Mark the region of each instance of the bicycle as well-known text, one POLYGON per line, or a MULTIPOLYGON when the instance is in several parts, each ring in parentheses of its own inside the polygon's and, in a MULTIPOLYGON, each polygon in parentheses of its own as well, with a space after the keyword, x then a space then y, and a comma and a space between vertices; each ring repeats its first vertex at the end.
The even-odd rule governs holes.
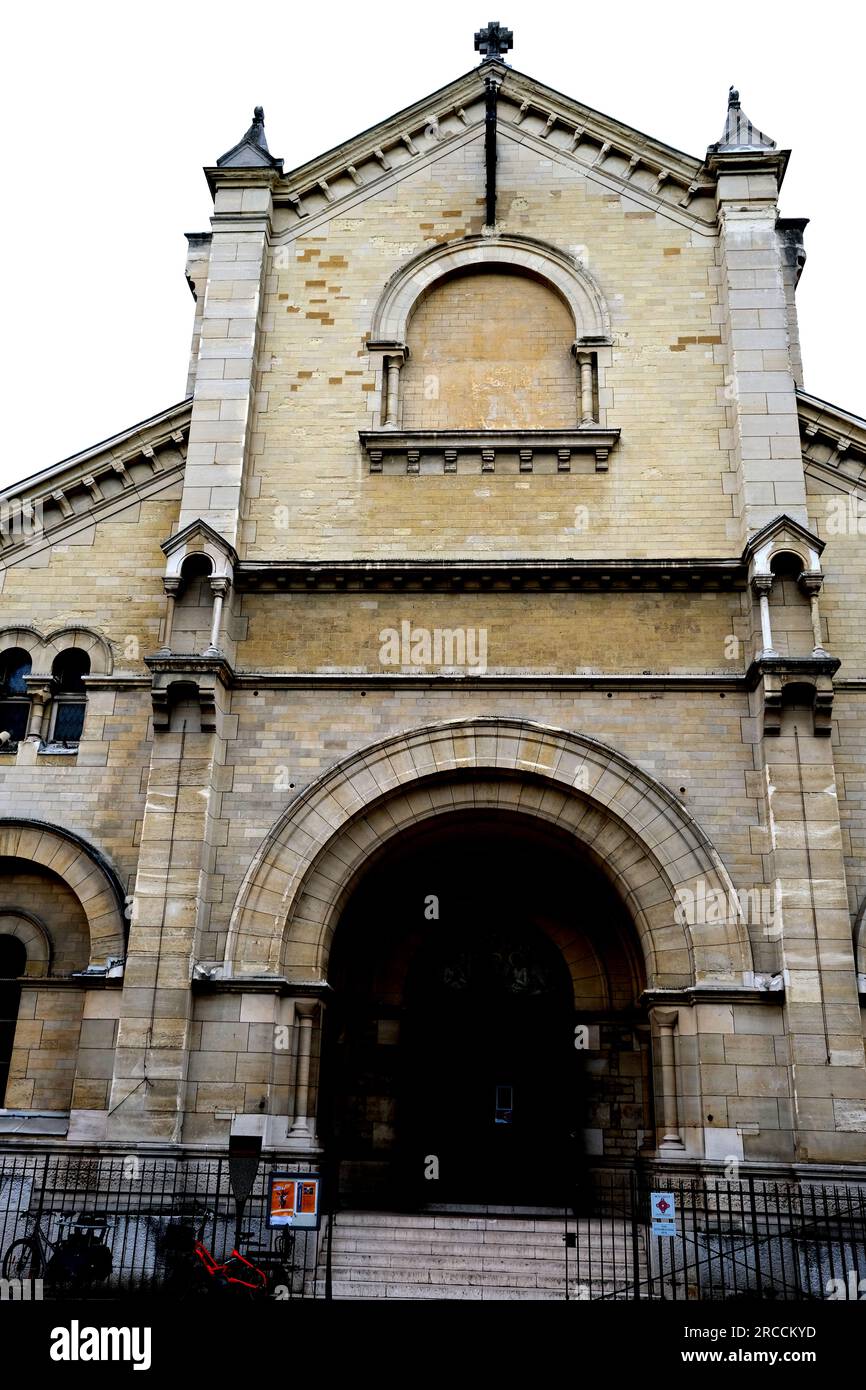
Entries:
POLYGON ((108 1278, 113 1268, 111 1251, 105 1238, 109 1223, 102 1218, 83 1214, 61 1219, 61 1227, 68 1225, 71 1233, 53 1242, 42 1226, 41 1214, 28 1215, 26 1219, 35 1224, 29 1234, 13 1242, 3 1255, 3 1275, 4 1279, 33 1280, 43 1277, 53 1287, 81 1287, 108 1278))
POLYGON ((182 1297, 205 1294, 232 1295, 254 1298, 269 1295, 273 1281, 266 1272, 251 1262, 235 1247, 226 1261, 219 1262, 203 1242, 204 1228, 214 1212, 205 1210, 196 1229, 187 1221, 167 1230, 161 1244, 168 1271, 166 1288, 182 1297))

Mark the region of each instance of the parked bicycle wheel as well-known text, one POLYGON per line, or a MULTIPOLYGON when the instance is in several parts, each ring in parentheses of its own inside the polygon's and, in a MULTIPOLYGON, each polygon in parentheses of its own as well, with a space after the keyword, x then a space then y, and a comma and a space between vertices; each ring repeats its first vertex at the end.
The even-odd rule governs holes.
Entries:
POLYGON ((24 1237, 12 1243, 5 1253, 3 1260, 3 1278, 8 1279, 34 1279, 41 1276, 43 1269, 43 1258, 39 1242, 29 1237, 24 1237))

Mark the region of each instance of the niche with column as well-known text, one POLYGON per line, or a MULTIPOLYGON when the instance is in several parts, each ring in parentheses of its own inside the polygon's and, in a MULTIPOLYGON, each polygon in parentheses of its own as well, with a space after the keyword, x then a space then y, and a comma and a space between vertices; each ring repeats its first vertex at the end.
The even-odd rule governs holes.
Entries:
POLYGON ((816 735, 830 735, 833 698, 833 676, 841 663, 824 647, 826 636, 819 599, 824 580, 819 559, 825 543, 787 515, 779 517, 751 538, 743 554, 749 566, 754 654, 747 676, 752 694, 753 713, 762 721, 764 736, 781 733, 783 709, 811 710, 811 732, 816 735))
POLYGON ((234 617, 231 604, 234 572, 238 557, 233 547, 204 521, 196 521, 162 544, 167 560, 164 584, 166 599, 159 656, 180 656, 231 657, 234 647, 234 617))

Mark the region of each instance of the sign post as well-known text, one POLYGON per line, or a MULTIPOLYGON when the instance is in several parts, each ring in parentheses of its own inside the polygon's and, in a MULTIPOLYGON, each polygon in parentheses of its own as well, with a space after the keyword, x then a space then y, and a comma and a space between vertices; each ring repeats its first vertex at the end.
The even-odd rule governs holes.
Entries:
POLYGON ((232 1135, 229 1139, 229 1179, 236 1206, 235 1239, 235 1249, 240 1245, 243 1214, 246 1202, 253 1188, 260 1161, 262 1144, 262 1136, 250 1135, 232 1135))

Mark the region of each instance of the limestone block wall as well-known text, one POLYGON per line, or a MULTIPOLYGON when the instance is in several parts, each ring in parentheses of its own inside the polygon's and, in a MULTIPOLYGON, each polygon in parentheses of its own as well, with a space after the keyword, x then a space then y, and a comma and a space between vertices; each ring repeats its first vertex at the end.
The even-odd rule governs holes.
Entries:
MULTIPOLYGON (((183 1136, 186 1143, 205 1142, 227 1137, 234 1112, 257 1117, 267 1129, 263 1131, 269 1142, 284 1142, 294 1106, 297 1059, 297 1030, 295 1026, 294 1001, 271 994, 234 994, 200 995, 195 1001, 184 1103, 185 1112, 183 1136)), ((317 1058, 311 1077, 314 1085, 318 1083, 317 1058)))
POLYGON ((83 736, 75 754, 37 754, 35 745, 21 745, 17 756, 0 757, 0 814, 49 819, 81 835, 107 856, 125 885, 132 885, 138 854, 138 832, 144 811, 151 732, 150 675, 142 658, 159 647, 165 610, 162 580, 166 561, 159 545, 172 531, 178 511, 179 485, 171 482, 164 491, 80 531, 71 541, 47 547, 0 571, 0 627, 31 624, 43 633, 79 623, 106 640, 112 652, 113 672, 89 687, 83 736))
POLYGON ((828 648, 844 662, 838 677, 866 679, 866 532, 866 490, 857 488, 842 476, 831 482, 822 473, 807 471, 806 480, 809 508, 809 524, 827 544, 820 561, 826 577, 821 596, 821 612, 826 631, 828 648))
POLYGON ((410 651, 407 632, 461 632, 468 660, 439 661, 436 665, 481 665, 491 672, 722 672, 727 675, 744 672, 748 622, 742 593, 696 595, 688 592, 537 592, 525 594, 505 590, 451 596, 447 594, 372 594, 361 592, 328 594, 244 595, 242 611, 247 633, 239 655, 239 666, 253 671, 370 673, 384 676, 411 665, 424 672, 423 647, 417 663, 403 659, 410 651), (393 634, 400 640, 392 652, 393 634))
POLYGON ((83 990, 64 988, 29 988, 25 986, 22 991, 15 1037, 15 1042, 5 1100, 6 1108, 58 1111, 68 1110, 71 1103, 77 1063, 84 995, 83 990))

